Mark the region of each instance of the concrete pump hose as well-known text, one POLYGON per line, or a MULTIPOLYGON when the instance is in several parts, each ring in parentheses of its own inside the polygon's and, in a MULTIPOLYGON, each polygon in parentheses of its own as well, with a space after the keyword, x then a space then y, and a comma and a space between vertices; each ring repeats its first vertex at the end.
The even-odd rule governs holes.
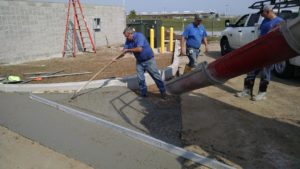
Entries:
POLYGON ((281 28, 281 32, 282 32, 285 39, 290 47, 299 54, 300 54, 300 16, 298 16, 298 17, 292 20, 288 20, 281 28))

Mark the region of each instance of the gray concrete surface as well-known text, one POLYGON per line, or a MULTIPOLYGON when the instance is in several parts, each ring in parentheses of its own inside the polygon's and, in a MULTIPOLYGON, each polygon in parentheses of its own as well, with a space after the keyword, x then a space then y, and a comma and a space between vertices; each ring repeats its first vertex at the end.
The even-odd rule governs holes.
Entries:
POLYGON ((167 100, 160 99, 159 96, 144 98, 140 98, 136 93, 125 87, 107 87, 103 88, 82 91, 82 95, 69 102, 72 94, 39 94, 39 96, 49 99, 58 103, 78 109, 101 118, 142 133, 147 134, 164 141, 176 145, 180 147, 181 143, 180 139, 181 123, 180 103, 178 97, 171 97, 167 100))
MULTIPOLYGON (((101 118, 87 113, 83 111, 63 105, 45 98, 31 94, 30 97, 31 99, 44 104, 52 107, 56 109, 61 110, 67 113, 75 116, 95 124, 111 129, 115 130, 115 131, 145 143, 163 150, 170 153, 188 160, 184 162, 184 166, 186 166, 186 162, 189 163, 195 163, 200 164, 206 166, 210 168, 219 169, 232 169, 233 167, 227 165, 213 159, 208 158, 184 149, 165 142, 137 131, 124 127, 101 118)), ((195 167, 198 165, 194 165, 195 167)))
POLYGON ((45 105, 30 100, 28 94, 12 93, 0 93, 0 105, 1 109, 0 116, 0 125, 4 126, 16 132, 51 148, 58 152, 83 162, 95 168, 121 168, 132 169, 147 168, 151 169, 156 168, 181 168, 181 160, 170 154, 119 134, 106 128, 103 128, 87 121, 57 110, 45 105))
MULTIPOLYGON (((0 44, 1 48, 0 53, 0 63, 14 63, 57 56, 61 57, 61 53, 63 49, 67 10, 67 1, 63 3, 31 2, 30 0, 22 1, 0 0, 0 44)), ((126 24, 125 11, 123 7, 119 6, 109 6, 89 5, 83 4, 83 11, 92 35, 96 42, 97 47, 106 45, 106 35, 110 45, 119 44, 123 43, 124 40, 122 32, 126 24), (94 18, 101 18, 101 31, 95 33, 92 26, 94 18)), ((73 23, 71 21, 70 26, 72 27, 73 23)), ((81 49, 81 44, 77 46, 81 49)))

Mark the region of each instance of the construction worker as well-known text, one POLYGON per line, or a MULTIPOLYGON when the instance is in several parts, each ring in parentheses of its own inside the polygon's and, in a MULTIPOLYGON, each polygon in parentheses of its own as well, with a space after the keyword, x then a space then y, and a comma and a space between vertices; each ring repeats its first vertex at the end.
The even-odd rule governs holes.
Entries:
MULTIPOLYGON (((271 72, 273 68, 273 65, 270 65, 270 66, 255 70, 248 73, 246 78, 244 80, 244 88, 242 92, 235 93, 237 97, 244 97, 251 96, 252 101, 257 101, 261 100, 266 99, 266 94, 267 88, 271 78, 271 72), (258 94, 254 97, 252 97, 252 92, 255 80, 256 77, 260 72, 261 76, 258 94)), ((276 15, 273 10, 272 6, 268 5, 267 5, 265 6, 264 6, 261 12, 261 15, 265 18, 262 23, 260 27, 260 36, 264 36, 274 28, 278 26, 282 21, 283 23, 283 19, 277 16, 276 15)))
POLYGON ((143 34, 139 32, 135 32, 134 28, 130 27, 125 28, 125 29, 123 33, 126 38, 126 41, 123 49, 125 53, 128 52, 132 52, 134 55, 136 59, 136 68, 138 80, 140 91, 142 97, 147 97, 147 88, 144 74, 146 70, 147 71, 155 82, 157 86, 159 89, 161 96, 162 99, 166 99, 166 92, 165 85, 158 70, 155 59, 154 58, 154 54, 148 42, 143 34))
POLYGON ((182 35, 181 42, 181 55, 187 55, 189 59, 189 63, 187 64, 185 72, 189 71, 193 68, 194 68, 197 62, 197 59, 199 55, 200 51, 201 43, 203 42, 205 46, 205 52, 209 51, 208 50, 207 33, 205 28, 202 23, 202 17, 199 13, 194 16, 194 22, 187 25, 182 35), (184 45, 186 45, 186 54, 184 51, 184 45))

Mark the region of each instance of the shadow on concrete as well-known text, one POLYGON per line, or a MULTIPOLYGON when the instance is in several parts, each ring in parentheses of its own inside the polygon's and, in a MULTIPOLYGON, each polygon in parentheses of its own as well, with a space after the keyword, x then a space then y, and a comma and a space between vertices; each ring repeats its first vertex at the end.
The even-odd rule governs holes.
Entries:
POLYGON ((273 73, 272 76, 272 81, 279 82, 277 83, 281 83, 291 86, 300 87, 300 76, 295 77, 287 79, 283 79, 276 77, 273 73))
POLYGON ((118 114, 124 121, 135 129, 139 131, 166 142, 177 146, 181 146, 180 134, 181 128, 181 119, 180 104, 179 97, 171 97, 165 101, 160 99, 160 95, 157 93, 149 93, 147 98, 138 97, 135 93, 135 97, 132 97, 132 91, 128 91, 120 94, 116 97, 111 100, 110 103, 118 114), (136 117, 140 117, 139 121, 133 121, 128 113, 132 111, 137 114, 136 117))
MULTIPOLYGON (((213 158, 223 162, 228 160, 242 168, 258 168, 262 169, 277 168, 300 168, 300 127, 298 126, 279 121, 275 119, 263 117, 237 107, 225 103, 201 94, 195 93, 191 95, 185 96, 185 103, 182 104, 182 111, 183 127, 182 138, 185 146, 200 147, 209 158, 213 158)), ((191 164, 185 164, 186 168, 195 168, 198 166, 191 164)))
POLYGON ((96 88, 87 89, 83 91, 79 92, 76 94, 74 99, 75 99, 80 96, 91 93, 104 87, 109 84, 109 82, 114 78, 106 80, 103 84, 96 88))
POLYGON ((123 120, 131 126, 138 130, 144 132, 142 133, 147 133, 147 131, 132 122, 130 118, 126 115, 125 108, 129 108, 134 110, 134 111, 139 113, 145 115, 146 113, 138 109, 131 105, 133 102, 138 101, 138 97, 136 97, 132 99, 124 101, 125 100, 121 98, 124 97, 126 97, 127 94, 131 93, 130 91, 126 91, 117 97, 111 100, 110 103, 118 114, 122 117, 123 120), (122 103, 122 105, 123 106, 119 107, 114 103, 117 101, 118 101, 122 103))
POLYGON ((206 55, 207 56, 214 59, 218 59, 218 58, 222 57, 220 51, 208 51, 206 55))
POLYGON ((238 92, 239 92, 239 90, 235 90, 237 89, 231 87, 224 84, 220 85, 216 85, 214 86, 220 89, 228 92, 234 94, 238 92))

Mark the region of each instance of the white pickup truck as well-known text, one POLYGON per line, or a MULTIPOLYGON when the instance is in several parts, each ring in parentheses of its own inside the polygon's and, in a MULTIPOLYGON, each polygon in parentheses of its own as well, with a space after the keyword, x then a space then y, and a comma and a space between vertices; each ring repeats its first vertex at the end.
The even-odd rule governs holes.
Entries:
MULTIPOLYGON (((258 38, 259 36, 259 29, 261 22, 262 24, 263 18, 257 12, 252 14, 248 14, 244 15, 238 19, 236 23, 230 24, 229 20, 226 20, 225 25, 226 29, 222 33, 222 37, 220 42, 221 50, 221 54, 224 55, 230 52, 235 49, 239 48, 248 43, 258 38)), ((296 69, 296 66, 300 68, 300 56, 287 60, 277 64, 275 64, 274 71, 275 75, 281 78, 286 78, 293 77, 296 69)), ((298 12, 294 12, 287 10, 285 11, 281 11, 280 16, 285 19, 289 19, 297 17, 299 15, 298 12)))

